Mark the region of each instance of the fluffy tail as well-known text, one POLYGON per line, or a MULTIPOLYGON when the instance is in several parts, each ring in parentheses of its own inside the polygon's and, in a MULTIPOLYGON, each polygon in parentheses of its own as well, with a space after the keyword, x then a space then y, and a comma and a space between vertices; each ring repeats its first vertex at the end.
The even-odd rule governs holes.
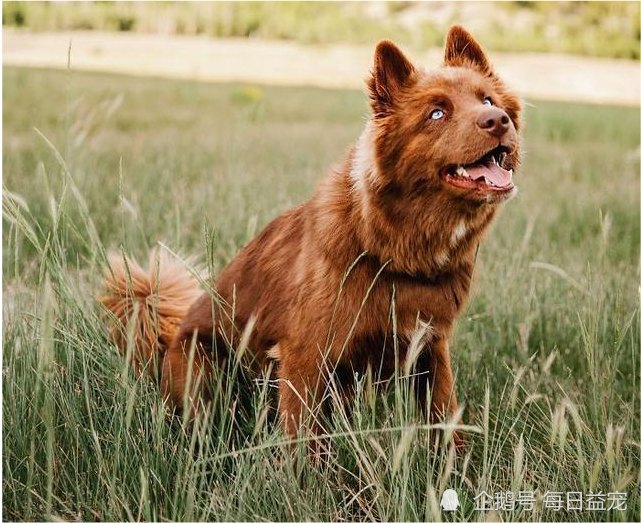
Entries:
POLYGON ((114 254, 109 256, 110 269, 105 275, 104 292, 98 299, 112 313, 116 320, 111 328, 111 336, 123 355, 131 360, 137 371, 149 373, 152 378, 157 378, 164 353, 170 345, 179 328, 181 322, 191 305, 202 292, 196 280, 184 267, 180 262, 171 257, 164 251, 153 249, 150 254, 148 268, 144 269, 134 260, 114 254))

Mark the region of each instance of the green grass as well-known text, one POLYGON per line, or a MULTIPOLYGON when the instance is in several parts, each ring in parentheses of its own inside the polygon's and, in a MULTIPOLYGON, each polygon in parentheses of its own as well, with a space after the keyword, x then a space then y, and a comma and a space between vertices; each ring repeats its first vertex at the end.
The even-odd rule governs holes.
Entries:
POLYGON ((518 179, 520 195, 506 206, 480 251, 475 290, 451 344, 460 400, 465 404, 465 422, 479 429, 469 434, 467 451, 461 456, 431 449, 404 387, 371 400, 364 385, 349 416, 340 411, 328 422, 334 460, 327 466, 315 466, 305 459, 293 460, 273 415, 274 398, 268 383, 245 390, 243 401, 223 387, 206 421, 189 433, 166 416, 155 386, 130 374, 108 338, 94 299, 106 250, 120 248, 141 258, 160 240, 176 251, 204 255, 209 250, 216 271, 230 260, 244 243, 279 213, 306 198, 316 183, 358 135, 368 109, 362 92, 206 84, 99 75, 4 68, 3 113, 4 228, 3 235, 3 500, 4 519, 174 520, 479 520, 637 520, 641 515, 639 492, 640 423, 639 380, 639 109, 534 102, 526 108, 525 161, 518 179), (546 491, 628 492, 627 512, 554 512, 537 503, 533 512, 475 513, 473 497, 481 492, 534 490, 540 498, 546 491), (457 489, 462 505, 456 515, 441 513, 438 504, 444 488, 457 489), (213 243, 205 238, 208 227, 215 231, 213 243))

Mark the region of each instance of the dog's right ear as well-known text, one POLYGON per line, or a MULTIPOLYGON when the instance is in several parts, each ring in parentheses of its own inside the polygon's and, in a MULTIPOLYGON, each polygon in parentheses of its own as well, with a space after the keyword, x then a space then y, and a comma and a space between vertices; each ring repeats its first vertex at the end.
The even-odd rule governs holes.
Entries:
POLYGON ((392 42, 388 40, 383 40, 378 43, 375 51, 372 75, 368 82, 371 105, 376 116, 382 116, 390 112, 399 93, 411 80, 415 71, 413 64, 407 59, 399 48, 392 42))

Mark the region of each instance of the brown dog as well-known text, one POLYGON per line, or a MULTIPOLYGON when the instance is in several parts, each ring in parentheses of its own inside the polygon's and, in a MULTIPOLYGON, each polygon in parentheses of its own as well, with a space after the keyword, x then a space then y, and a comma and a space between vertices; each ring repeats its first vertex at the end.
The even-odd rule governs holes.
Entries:
POLYGON ((122 333, 134 332, 136 362, 141 366, 158 359, 162 391, 175 407, 198 408, 201 399, 207 401, 207 390, 202 384, 218 360, 227 356, 242 333, 249 337, 248 349, 258 368, 275 359, 279 378, 280 411, 287 434, 295 435, 312 407, 323 404, 329 374, 346 379, 374 368, 383 380, 395 371, 395 352, 402 365, 412 358, 418 398, 434 420, 456 409, 448 340, 468 293, 477 247, 501 203, 516 193, 512 175, 519 162, 519 101, 496 76, 478 43, 462 27, 454 26, 448 34, 443 67, 427 72, 417 69, 390 40, 377 44, 372 75, 368 83, 373 116, 339 168, 327 175, 309 200, 275 219, 222 271, 215 284, 215 295, 200 292, 193 278, 168 258, 151 264, 148 274, 132 261, 113 262, 103 303, 121 319, 115 337, 123 351, 128 344, 122 333), (418 325, 423 351, 407 354, 418 325), (389 342, 397 332, 397 344, 389 342))

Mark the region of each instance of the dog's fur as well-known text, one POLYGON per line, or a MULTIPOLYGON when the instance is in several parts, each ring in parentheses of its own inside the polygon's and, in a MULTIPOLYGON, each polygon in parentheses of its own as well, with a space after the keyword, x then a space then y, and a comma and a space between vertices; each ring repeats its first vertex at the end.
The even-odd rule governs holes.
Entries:
POLYGON ((454 26, 448 34, 443 67, 427 72, 417 69, 391 41, 381 41, 376 48, 373 71, 368 83, 372 114, 360 138, 339 167, 328 174, 308 201, 276 218, 220 273, 214 287, 217 300, 207 291, 194 301, 195 281, 164 259, 146 272, 132 262, 112 265, 104 301, 122 323, 115 331, 117 344, 125 351, 127 331, 136 343, 135 361, 142 366, 154 356, 160 361, 160 389, 177 409, 189 402, 195 411, 208 394, 195 375, 209 376, 216 361, 228 354, 230 343, 251 324, 248 348, 258 368, 275 359, 279 380, 279 407, 287 434, 295 435, 311 407, 322 403, 329 371, 344 381, 370 367, 383 379, 394 373, 396 349, 402 365, 406 359, 412 336, 420 324, 425 350, 412 355, 418 398, 434 420, 457 409, 448 342, 455 318, 459 315, 468 294, 477 248, 500 203, 513 194, 516 188, 507 191, 485 190, 448 183, 446 173, 451 166, 471 164, 498 145, 505 146, 504 168, 517 169, 519 158, 520 102, 497 77, 478 43, 462 27, 454 26), (479 123, 483 118, 500 117, 506 125, 499 135, 479 123), (398 346, 394 348, 391 315, 395 315, 398 346), (430 117, 436 108, 445 111, 441 119, 430 117), (483 105, 489 95, 494 107, 483 105))

